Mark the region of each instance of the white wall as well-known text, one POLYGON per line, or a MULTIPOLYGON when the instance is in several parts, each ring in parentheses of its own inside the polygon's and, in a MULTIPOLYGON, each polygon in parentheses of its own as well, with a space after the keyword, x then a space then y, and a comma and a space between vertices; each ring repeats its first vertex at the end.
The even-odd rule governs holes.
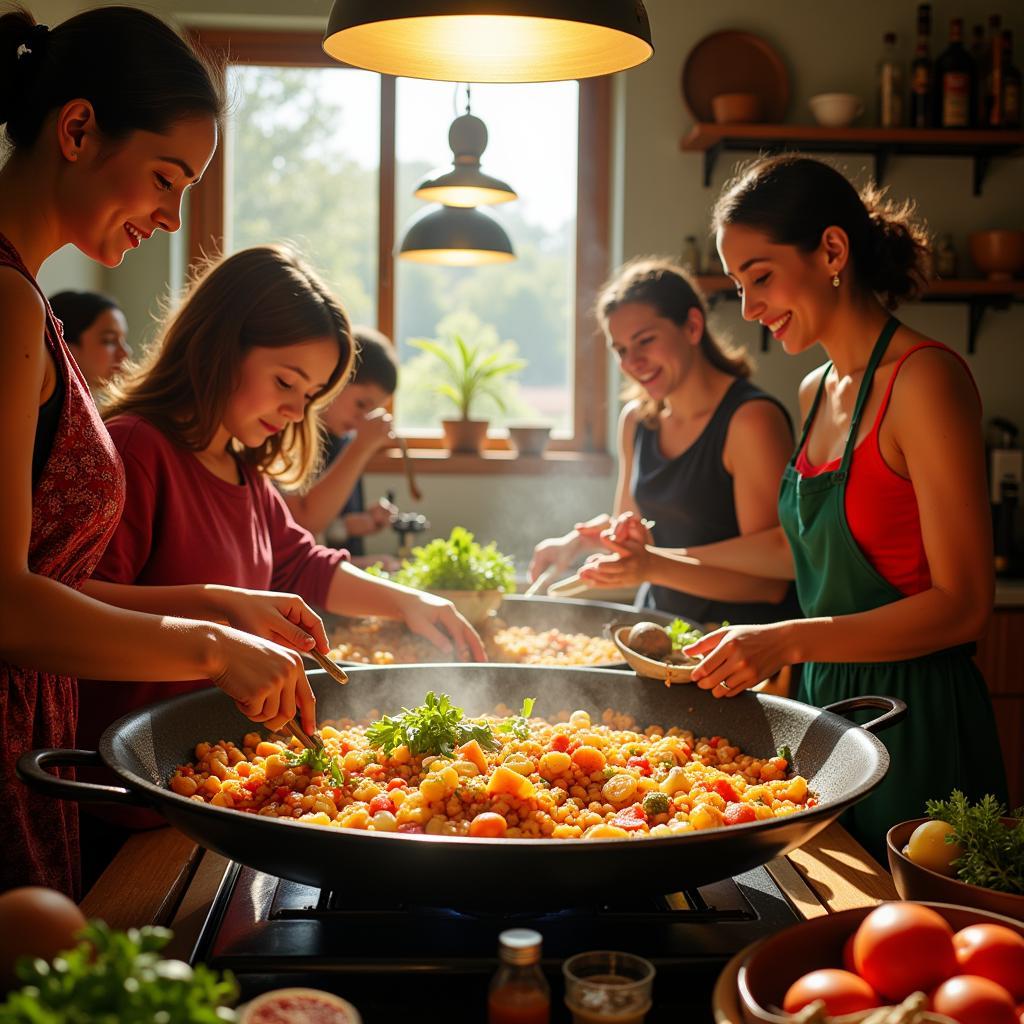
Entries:
MULTIPOLYGON (((863 0, 855 4, 801 0, 756 3, 751 0, 647 0, 657 53, 647 64, 618 78, 613 242, 616 258, 649 252, 676 254, 685 234, 705 235, 711 204, 741 154, 723 154, 710 189, 701 187, 701 156, 679 152, 679 141, 691 122, 680 93, 680 73, 687 51, 709 32, 731 27, 757 32, 778 48, 789 68, 793 87, 789 119, 809 123, 806 98, 820 91, 854 91, 873 105, 873 71, 884 30, 897 30, 906 47, 914 27, 915 0, 863 0)), ((487 477, 427 476, 421 480, 426 497, 421 506, 439 532, 461 522, 488 539, 493 535, 522 560, 535 540, 610 505, 613 481, 610 477, 487 477)), ((964 263, 969 230, 1000 226, 1024 228, 1021 185, 1024 180, 1024 158, 994 160, 981 197, 971 195, 971 163, 966 159, 893 157, 886 180, 895 196, 914 198, 935 231, 952 233, 964 263)), ((1004 415, 1024 426, 1024 305, 986 315, 971 364, 989 415, 1004 415)), ((186 24, 261 27, 314 27, 325 24, 330 0, 160 0, 147 8, 186 24)), ((101 274, 100 284, 124 303, 134 337, 146 334, 161 295, 180 272, 181 240, 156 236, 118 270, 101 274)), ((759 383, 785 400, 794 411, 797 381, 819 359, 815 354, 792 359, 776 349, 761 355, 759 329, 742 322, 735 303, 721 303, 716 322, 757 354, 759 383)), ((1016 30, 1018 66, 1024 63, 1024 6, 1017 0, 937 0, 933 39, 944 40, 950 16, 963 15, 968 26, 986 20, 991 9, 1002 9, 1004 24, 1016 30)), ((968 309, 959 305, 917 305, 901 312, 908 323, 965 352, 968 309)), ((52 0, 31 5, 41 20, 57 21, 84 4, 52 0)), ((366 487, 372 497, 394 487, 401 505, 409 502, 400 476, 370 476, 366 487)), ((55 288, 61 272, 78 281, 91 272, 62 257, 46 275, 55 288)), ((843 164, 853 176, 864 175, 869 164, 854 156, 843 164)), ((614 370, 610 390, 617 390, 614 370)))

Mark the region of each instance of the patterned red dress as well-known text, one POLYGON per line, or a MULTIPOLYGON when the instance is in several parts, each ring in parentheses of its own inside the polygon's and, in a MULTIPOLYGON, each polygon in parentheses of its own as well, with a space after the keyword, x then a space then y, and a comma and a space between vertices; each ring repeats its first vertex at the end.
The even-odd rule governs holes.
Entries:
MULTIPOLYGON (((98 413, 84 379, 63 340, 61 325, 47 305, 44 343, 65 383, 65 398, 50 456, 33 489, 28 569, 77 590, 90 576, 120 519, 125 494, 123 466, 98 413)), ((78 708, 77 680, 0 662, 0 833, 3 853, 0 857, 0 891, 19 885, 46 885, 78 898, 80 870, 77 805, 32 792, 15 775, 16 760, 24 752, 38 747, 73 748, 78 708)), ((0 234, 0 266, 13 267, 39 288, 12 245, 0 234)), ((70 778, 73 768, 58 773, 70 778)))

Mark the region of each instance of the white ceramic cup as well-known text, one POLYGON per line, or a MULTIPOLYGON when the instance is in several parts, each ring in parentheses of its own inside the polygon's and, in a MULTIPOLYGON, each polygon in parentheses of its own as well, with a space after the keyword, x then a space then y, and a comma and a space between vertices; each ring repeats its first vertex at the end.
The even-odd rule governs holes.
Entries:
POLYGON ((810 98, 809 105, 813 115, 818 124, 831 127, 847 126, 860 117, 864 109, 863 104, 858 95, 847 93, 826 93, 816 95, 810 98))

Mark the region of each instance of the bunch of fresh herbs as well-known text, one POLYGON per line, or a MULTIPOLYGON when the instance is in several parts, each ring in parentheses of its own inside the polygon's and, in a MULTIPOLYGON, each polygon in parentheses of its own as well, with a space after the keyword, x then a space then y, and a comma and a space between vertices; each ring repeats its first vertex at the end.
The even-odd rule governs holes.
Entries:
POLYGON ((505 734, 509 734, 519 740, 526 740, 529 736, 529 720, 536 698, 524 698, 519 715, 512 716, 504 722, 497 726, 497 732, 505 734))
MULTIPOLYGON (((498 551, 495 543, 480 545, 469 530, 456 526, 447 539, 439 538, 412 550, 412 558, 404 561, 401 568, 390 576, 394 582, 420 590, 460 591, 498 590, 506 592, 514 591, 514 567, 511 559, 498 551)), ((384 575, 380 570, 375 570, 375 575, 384 575)))
POLYGON ((1009 827, 1000 820, 1008 815, 1005 807, 994 795, 986 795, 973 806, 961 791, 955 789, 947 801, 931 800, 927 802, 927 812, 930 817, 947 822, 955 829, 946 841, 959 844, 965 852, 952 863, 960 881, 1006 893, 1024 894, 1024 807, 1018 808, 1011 814, 1015 822, 1009 827))
POLYGON ((237 1020, 230 1006, 238 997, 238 986, 229 971, 222 975, 200 964, 193 968, 181 961, 160 959, 159 952, 172 937, 168 929, 152 927, 122 931, 111 930, 101 921, 91 922, 81 933, 83 939, 76 948, 57 956, 51 964, 41 959, 21 961, 16 970, 25 987, 10 993, 0 1008, 0 1024, 214 1024, 237 1020))
POLYGON ((385 716, 367 728, 365 737, 371 746, 389 754, 398 746, 405 745, 413 755, 440 754, 451 756, 455 747, 475 739, 484 750, 497 750, 501 745, 487 724, 466 719, 463 710, 453 704, 448 694, 435 695, 432 690, 426 694, 423 705, 413 709, 403 707, 397 716, 385 716))
POLYGON ((686 646, 695 643, 703 637, 704 633, 700 629, 693 627, 684 620, 676 618, 666 629, 672 642, 673 649, 680 650, 686 646))
POLYGON ((320 772, 336 786, 343 786, 345 782, 345 775, 336 758, 328 754, 322 746, 316 749, 306 747, 297 752, 287 748, 283 751, 283 755, 290 765, 306 765, 314 772, 320 772))

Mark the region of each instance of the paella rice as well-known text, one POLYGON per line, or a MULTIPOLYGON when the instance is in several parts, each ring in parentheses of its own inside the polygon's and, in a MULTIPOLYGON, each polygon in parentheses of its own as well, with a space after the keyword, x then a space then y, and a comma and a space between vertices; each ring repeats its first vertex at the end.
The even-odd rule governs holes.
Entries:
MULTIPOLYGON (((513 626, 496 616, 489 619, 479 628, 489 660, 496 662, 535 665, 596 666, 618 664, 623 659, 612 640, 583 633, 570 633, 554 628, 539 630, 523 625, 513 626)), ((410 632, 402 623, 373 618, 351 620, 334 632, 331 656, 338 661, 382 665, 436 662, 445 658, 431 642, 410 632)))
POLYGON ((470 720, 478 735, 495 739, 491 750, 474 738, 451 749, 449 754, 416 754, 404 742, 385 749, 371 741, 382 725, 343 719, 321 728, 326 764, 302 763, 305 753, 295 740, 246 733, 239 745, 227 740, 196 745, 193 762, 178 766, 169 780, 170 788, 182 797, 246 813, 330 827, 386 832, 425 833, 437 836, 537 839, 629 839, 660 837, 784 816, 815 806, 817 798, 783 756, 753 757, 722 736, 697 737, 689 730, 652 725, 640 731, 631 716, 607 709, 593 720, 587 710, 561 711, 548 720, 518 716, 502 706, 493 714, 470 720))

